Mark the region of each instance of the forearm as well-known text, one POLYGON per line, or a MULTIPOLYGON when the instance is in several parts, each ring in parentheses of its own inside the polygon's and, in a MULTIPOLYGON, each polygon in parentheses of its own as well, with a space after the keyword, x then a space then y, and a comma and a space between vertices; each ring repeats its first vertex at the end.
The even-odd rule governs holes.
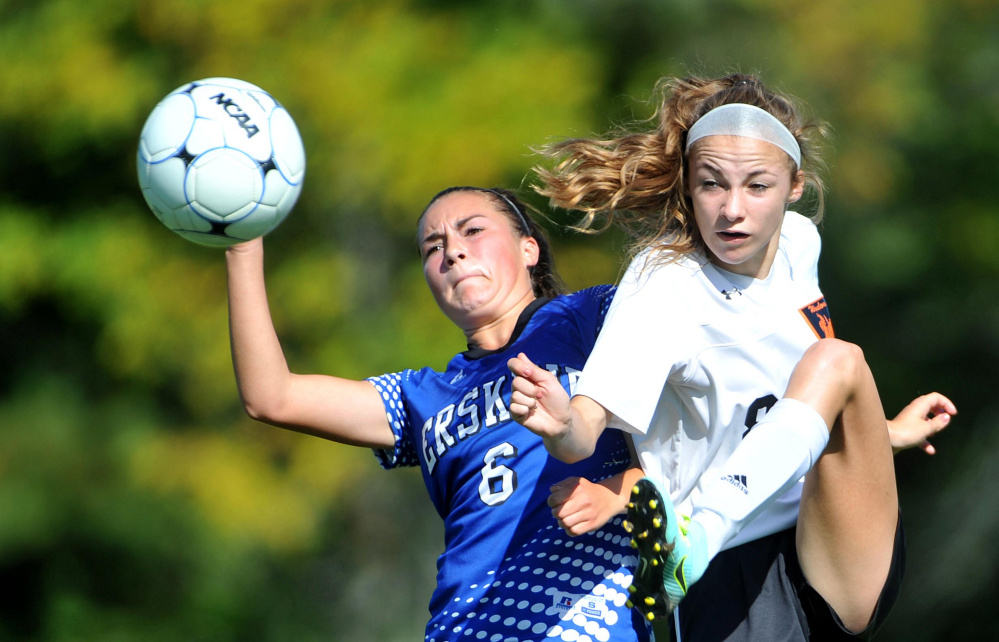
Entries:
POLYGON ((556 435, 544 437, 545 448, 556 458, 567 463, 575 463, 592 455, 595 449, 596 443, 606 424, 605 412, 601 406, 587 397, 573 397, 570 404, 570 411, 568 420, 564 425, 564 430, 556 435))
POLYGON ((257 241, 226 250, 231 351, 238 390, 247 412, 255 418, 266 420, 280 406, 291 377, 269 310, 264 277, 263 242, 257 241))
POLYGON ((615 497, 613 503, 611 517, 615 514, 623 513, 631 496, 631 491, 634 486, 644 475, 644 471, 636 464, 628 469, 618 474, 600 481, 599 484, 609 490, 615 497))

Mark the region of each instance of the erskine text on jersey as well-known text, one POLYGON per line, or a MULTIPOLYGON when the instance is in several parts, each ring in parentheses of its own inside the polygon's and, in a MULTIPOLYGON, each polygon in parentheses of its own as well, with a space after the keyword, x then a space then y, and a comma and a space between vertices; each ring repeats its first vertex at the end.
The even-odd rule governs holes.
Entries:
MULTIPOLYGON (((451 447, 477 433, 483 427, 487 429, 511 419, 508 408, 511 391, 511 376, 503 375, 497 379, 486 382, 469 390, 458 404, 449 404, 427 419, 422 428, 422 451, 429 474, 434 473, 438 459, 446 456, 451 447)), ((563 386, 571 392, 579 375, 580 370, 562 365, 546 364, 546 369, 559 379, 563 386)))

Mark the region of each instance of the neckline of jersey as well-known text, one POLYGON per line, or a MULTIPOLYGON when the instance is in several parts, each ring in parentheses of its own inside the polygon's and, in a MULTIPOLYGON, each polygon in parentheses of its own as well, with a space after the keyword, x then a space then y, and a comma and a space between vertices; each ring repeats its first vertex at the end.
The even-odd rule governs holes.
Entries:
POLYGON ((546 297, 540 297, 528 304, 520 314, 510 338, 505 345, 497 349, 489 350, 478 347, 469 346, 462 354, 467 360, 476 360, 505 351, 517 340, 536 311, 546 304, 550 299, 546 297))

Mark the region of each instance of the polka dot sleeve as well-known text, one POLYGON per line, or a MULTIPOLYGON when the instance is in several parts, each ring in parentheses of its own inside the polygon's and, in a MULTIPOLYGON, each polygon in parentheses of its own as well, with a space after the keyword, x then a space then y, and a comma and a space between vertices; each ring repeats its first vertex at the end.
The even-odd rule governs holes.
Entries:
POLYGON ((596 292, 601 301, 597 317, 597 323, 594 335, 599 334, 602 327, 616 291, 616 286, 603 285, 591 288, 592 291, 596 292))
POLYGON ((395 446, 391 449, 377 449, 373 451, 381 466, 386 469, 404 466, 419 466, 419 460, 411 437, 410 422, 402 387, 402 379, 409 373, 394 373, 366 379, 378 390, 385 408, 387 419, 395 437, 395 446))

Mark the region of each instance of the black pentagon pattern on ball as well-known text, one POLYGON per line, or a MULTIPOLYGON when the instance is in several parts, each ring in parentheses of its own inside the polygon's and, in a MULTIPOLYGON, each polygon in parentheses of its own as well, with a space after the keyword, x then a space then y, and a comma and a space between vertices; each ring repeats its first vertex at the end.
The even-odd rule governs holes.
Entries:
POLYGON ((180 159, 184 162, 185 168, 189 167, 191 163, 195 160, 195 156, 188 151, 185 143, 185 145, 178 150, 172 157, 180 159))
POLYGON ((277 168, 273 153, 267 161, 262 162, 258 162, 258 166, 265 177, 269 171, 277 170, 277 168))

